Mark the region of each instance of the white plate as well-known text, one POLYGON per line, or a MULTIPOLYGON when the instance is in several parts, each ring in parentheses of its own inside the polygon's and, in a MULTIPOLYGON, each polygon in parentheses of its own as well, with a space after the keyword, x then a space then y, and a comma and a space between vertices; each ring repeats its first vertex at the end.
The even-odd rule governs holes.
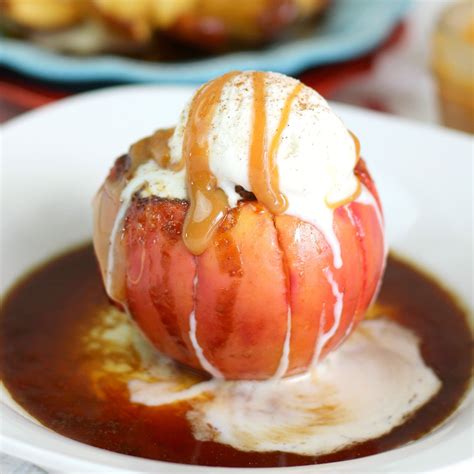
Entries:
MULTIPOLYGON (((2 293, 26 270, 61 250, 89 238, 91 234, 91 199, 115 157, 123 153, 132 142, 158 128, 172 125, 191 92, 189 88, 133 86, 103 90, 68 99, 11 121, 2 130, 2 164, 1 241, 2 293)), ((361 138, 362 150, 382 194, 392 249, 439 276, 446 286, 454 290, 468 309, 472 312, 472 226, 473 140, 467 135, 410 122, 342 105, 334 106, 347 125, 361 138)), ((244 469, 219 469, 164 463, 117 454, 88 446, 61 436, 27 419, 3 391, 1 407, 1 449, 9 454, 27 459, 51 470, 70 472, 137 472, 184 473, 249 472, 244 469)), ((453 417, 439 429, 415 443, 371 457, 327 465, 292 468, 262 469, 266 472, 419 472, 424 471, 459 472, 472 466, 472 397, 468 397, 453 417)))

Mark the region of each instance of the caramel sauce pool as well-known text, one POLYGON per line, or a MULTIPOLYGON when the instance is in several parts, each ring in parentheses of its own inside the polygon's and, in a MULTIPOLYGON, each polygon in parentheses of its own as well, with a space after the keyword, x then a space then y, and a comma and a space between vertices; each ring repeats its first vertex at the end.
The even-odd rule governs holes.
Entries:
POLYGON ((385 314, 412 330, 420 337, 422 354, 427 364, 433 368, 443 385, 437 395, 406 422, 382 437, 359 444, 339 452, 317 458, 277 452, 265 453, 242 452, 218 443, 195 441, 185 417, 186 403, 174 406, 150 407, 129 403, 126 385, 118 379, 102 384, 100 392, 93 384, 87 368, 95 366, 94 356, 84 350, 83 339, 97 323, 99 313, 110 306, 103 289, 92 246, 87 245, 60 256, 24 277, 5 297, 0 320, 0 367, 2 381, 17 402, 44 425, 66 436, 94 446, 125 454, 172 462, 213 466, 263 467, 268 466, 290 466, 346 460, 382 452, 416 439, 437 426, 455 409, 469 385, 471 373, 471 333, 464 314, 452 297, 432 280, 396 258, 389 258, 378 305, 385 314))

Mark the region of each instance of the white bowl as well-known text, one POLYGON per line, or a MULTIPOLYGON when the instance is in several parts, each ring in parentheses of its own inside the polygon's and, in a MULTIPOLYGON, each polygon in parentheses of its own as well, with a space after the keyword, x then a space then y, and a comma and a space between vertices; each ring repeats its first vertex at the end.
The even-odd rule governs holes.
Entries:
MULTIPOLYGON (((30 113, 8 123, 2 130, 1 268, 2 272, 1 291, 5 291, 27 270, 65 248, 89 239, 91 234, 91 199, 115 158, 124 152, 132 142, 160 127, 167 127, 175 124, 180 110, 193 90, 188 88, 133 86, 107 89, 74 97, 30 113)), ((340 105, 333 106, 346 123, 361 139, 363 155, 368 162, 382 195, 391 247, 398 253, 438 276, 460 299, 466 308, 472 313, 472 227, 473 139, 467 135, 340 105)), ((36 423, 2 391, 0 449, 9 454, 29 460, 50 470, 68 472, 130 472, 191 473, 245 472, 249 470, 189 466, 160 462, 113 453, 70 440, 36 423)), ((385 453, 355 460, 308 467, 261 469, 266 472, 455 472, 472 471, 472 444, 474 437, 472 422, 473 396, 468 396, 453 416, 434 432, 417 441, 385 453)))

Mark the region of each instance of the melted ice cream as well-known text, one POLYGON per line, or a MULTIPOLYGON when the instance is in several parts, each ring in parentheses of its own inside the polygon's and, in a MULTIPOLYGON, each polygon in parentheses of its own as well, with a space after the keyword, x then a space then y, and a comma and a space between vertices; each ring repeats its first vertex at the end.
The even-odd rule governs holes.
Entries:
POLYGON ((131 401, 151 406, 163 405, 187 400, 192 406, 187 415, 196 439, 223 443, 244 451, 280 451, 315 456, 336 451, 355 443, 378 437, 392 430, 431 398, 440 389, 440 382, 432 370, 425 365, 419 350, 419 342, 413 333, 390 320, 377 319, 363 322, 343 346, 331 354, 310 373, 290 378, 260 382, 211 380, 190 385, 182 380, 178 369, 156 381, 133 379, 128 382, 131 401))

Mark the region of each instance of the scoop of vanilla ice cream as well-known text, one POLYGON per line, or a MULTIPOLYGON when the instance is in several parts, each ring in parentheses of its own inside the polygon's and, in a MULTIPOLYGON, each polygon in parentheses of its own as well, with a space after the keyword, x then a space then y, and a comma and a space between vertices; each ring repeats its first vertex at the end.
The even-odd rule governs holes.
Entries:
MULTIPOLYGON (((286 196, 289 205, 286 212, 316 225, 324 234, 334 253, 336 266, 340 266, 340 253, 337 240, 332 229, 332 209, 329 204, 344 200, 356 192, 358 183, 353 171, 357 161, 355 142, 342 122, 333 112, 324 98, 311 88, 304 85, 292 104, 288 121, 281 136, 281 141, 276 156, 276 162, 278 167, 280 191, 286 196)), ((253 192, 249 179, 249 163, 253 121, 253 93, 252 72, 242 72, 231 79, 224 87, 213 118, 208 139, 209 166, 218 181, 218 185, 227 194, 230 206, 234 206, 241 197, 234 189, 238 185, 253 192)), ((286 100, 298 84, 297 80, 281 74, 269 72, 265 74, 265 101, 267 125, 266 138, 268 147, 277 129, 286 100)), ((181 161, 184 135, 190 104, 182 112, 174 133, 169 142, 171 162, 181 161)))

